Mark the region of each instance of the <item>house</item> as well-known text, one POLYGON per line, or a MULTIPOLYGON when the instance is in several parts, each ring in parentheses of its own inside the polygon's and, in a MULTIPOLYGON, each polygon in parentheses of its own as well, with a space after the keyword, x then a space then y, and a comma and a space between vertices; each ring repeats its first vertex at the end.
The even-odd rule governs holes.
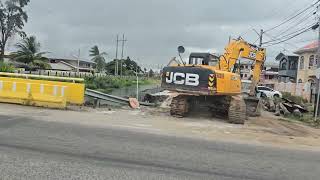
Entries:
POLYGON ((275 89, 277 90, 291 93, 293 95, 300 96, 307 100, 311 102, 314 101, 316 92, 316 68, 319 66, 317 52, 318 44, 317 42, 313 42, 299 49, 293 53, 297 55, 286 55, 282 53, 279 54, 276 59, 280 61, 279 68, 279 77, 280 81, 276 85, 275 89))
POLYGON ((253 63, 252 60, 244 59, 240 59, 240 76, 242 80, 251 80, 252 76, 253 63))
POLYGON ((318 68, 320 64, 318 61, 318 57, 317 53, 318 49, 318 43, 319 42, 315 41, 301 48, 294 52, 295 54, 299 55, 299 64, 297 77, 298 81, 298 83, 304 84, 308 84, 308 88, 310 91, 311 100, 314 100, 316 95, 316 85, 317 81, 316 76, 316 72, 317 66, 318 68))
POLYGON ((260 79, 260 83, 259 84, 270 87, 270 88, 274 88, 276 83, 278 82, 279 69, 279 65, 276 63, 271 63, 267 64, 266 62, 262 71, 260 79))
POLYGON ((279 81, 282 82, 297 82, 297 79, 299 56, 293 55, 286 55, 283 53, 277 54, 276 61, 279 61, 279 73, 278 71, 279 81))
POLYGON ((61 58, 48 58, 52 69, 50 70, 65 71, 72 71, 87 72, 93 72, 96 65, 96 63, 90 60, 79 58, 80 59, 76 58, 65 57, 61 58))
POLYGON ((316 80, 316 76, 315 69, 317 68, 318 64, 320 65, 318 62, 318 57, 317 53, 318 47, 318 42, 313 42, 294 52, 295 54, 299 55, 299 65, 297 77, 299 83, 302 83, 309 82, 313 84, 315 84, 316 80))

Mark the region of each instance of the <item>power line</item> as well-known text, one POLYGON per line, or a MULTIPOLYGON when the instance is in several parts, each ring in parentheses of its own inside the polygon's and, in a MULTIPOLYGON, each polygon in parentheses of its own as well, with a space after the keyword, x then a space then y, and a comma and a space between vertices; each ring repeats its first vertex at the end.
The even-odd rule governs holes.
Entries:
POLYGON ((295 28, 302 24, 302 23, 307 24, 308 22, 306 23, 307 20, 313 17, 314 14, 315 16, 316 12, 317 11, 311 11, 307 14, 305 14, 307 15, 302 17, 304 18, 302 18, 297 22, 293 24, 291 25, 293 26, 288 26, 286 29, 282 31, 278 34, 276 35, 279 36, 280 36, 293 29, 294 28, 295 28))
POLYGON ((289 36, 289 40, 291 36, 292 36, 296 37, 297 33, 299 35, 311 29, 315 28, 316 25, 318 25, 318 23, 314 24, 313 24, 303 28, 297 30, 293 32, 283 36, 277 38, 273 38, 273 40, 262 43, 264 44, 268 44, 273 42, 280 41, 282 42, 283 39, 287 39, 289 36))
POLYGON ((305 8, 293 16, 285 20, 281 23, 273 27, 266 30, 265 32, 271 31, 289 22, 300 15, 304 13, 308 10, 316 5, 320 2, 320 0, 317 0, 316 2, 306 8, 305 8))
MULTIPOLYGON (((288 42, 284 42, 284 44, 286 44, 294 48, 299 48, 297 46, 293 44, 288 42)), ((275 40, 273 36, 267 33, 264 34, 270 39, 273 40, 275 40)), ((292 51, 285 48, 283 48, 287 50, 288 51, 292 51)))
POLYGON ((286 39, 282 40, 278 42, 272 43, 264 47, 267 47, 282 43, 287 41, 304 33, 308 31, 313 29, 314 26, 311 27, 307 29, 292 36, 286 39))

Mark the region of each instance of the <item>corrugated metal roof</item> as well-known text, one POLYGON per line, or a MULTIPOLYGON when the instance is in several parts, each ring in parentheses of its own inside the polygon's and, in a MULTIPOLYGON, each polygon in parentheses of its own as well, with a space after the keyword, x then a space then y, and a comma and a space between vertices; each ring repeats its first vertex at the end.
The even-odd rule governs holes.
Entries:
POLYGON ((73 68, 65 64, 61 63, 49 63, 51 67, 51 69, 56 70, 70 71, 74 69, 73 68))
POLYGON ((318 41, 313 41, 315 42, 310 43, 294 52, 296 54, 300 54, 306 52, 314 51, 317 50, 319 42, 318 44, 318 41))
MULTIPOLYGON (((78 58, 74 57, 47 57, 50 59, 64 60, 71 61, 78 61, 78 58)), ((82 58, 79 58, 79 61, 84 62, 91 63, 92 64, 96 64, 96 63, 90 60, 82 58)))

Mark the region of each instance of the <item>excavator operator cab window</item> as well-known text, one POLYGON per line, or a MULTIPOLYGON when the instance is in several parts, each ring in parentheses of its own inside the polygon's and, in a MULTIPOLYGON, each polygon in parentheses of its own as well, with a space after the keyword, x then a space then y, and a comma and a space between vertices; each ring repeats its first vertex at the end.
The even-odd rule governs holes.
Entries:
POLYGON ((196 65, 205 65, 204 62, 205 64, 204 59, 205 58, 199 57, 191 57, 190 60, 189 64, 196 65))
POLYGON ((216 56, 208 53, 192 53, 189 58, 189 64, 194 65, 207 65, 214 66, 218 64, 219 59, 220 58, 216 56))

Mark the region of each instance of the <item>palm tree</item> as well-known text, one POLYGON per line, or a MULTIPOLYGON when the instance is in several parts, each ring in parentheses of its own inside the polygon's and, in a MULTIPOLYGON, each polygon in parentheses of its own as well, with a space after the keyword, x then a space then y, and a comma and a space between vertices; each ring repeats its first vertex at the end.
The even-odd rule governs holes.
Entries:
POLYGON ((93 61, 96 63, 96 67, 99 72, 103 71, 105 67, 106 64, 105 60, 105 56, 108 54, 105 52, 100 52, 98 46, 94 45, 96 46, 93 46, 89 52, 90 52, 90 56, 93 57, 92 60, 93 61))
POLYGON ((47 69, 51 68, 48 62, 48 58, 42 56, 48 52, 40 52, 41 45, 37 41, 35 36, 31 36, 25 38, 19 43, 16 44, 17 51, 13 53, 13 57, 15 61, 21 62, 33 67, 43 69, 47 69))

